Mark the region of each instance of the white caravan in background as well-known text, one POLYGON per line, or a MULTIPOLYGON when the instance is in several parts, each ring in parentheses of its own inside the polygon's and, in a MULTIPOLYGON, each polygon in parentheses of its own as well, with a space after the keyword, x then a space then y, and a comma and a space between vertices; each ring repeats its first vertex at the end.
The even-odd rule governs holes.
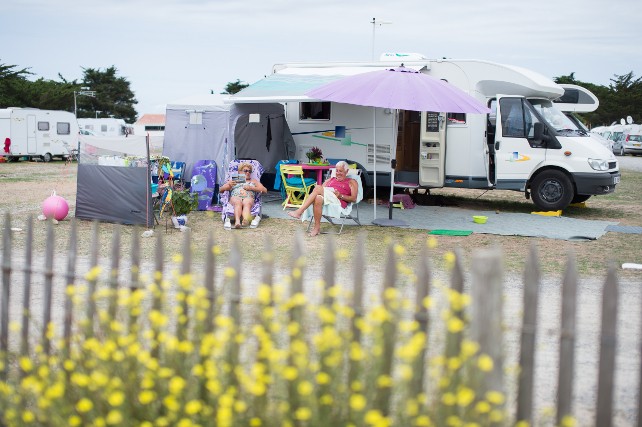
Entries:
POLYGON ((321 148, 325 157, 345 159, 359 163, 366 185, 390 185, 391 160, 396 159, 395 177, 409 187, 428 188, 451 187, 485 189, 504 189, 522 192, 543 210, 557 210, 595 195, 612 193, 620 179, 618 163, 612 153, 582 129, 578 129, 552 102, 564 93, 564 89, 546 77, 523 68, 477 60, 428 59, 418 54, 387 54, 381 62, 356 63, 276 64, 271 75, 229 98, 234 103, 284 102, 288 123, 297 147, 297 160, 305 161, 305 152, 313 145, 321 148), (342 77, 401 65, 449 82, 491 108, 491 114, 455 114, 444 112, 427 112, 399 111, 397 141, 392 141, 395 111, 320 101, 305 96, 306 91, 342 77))
POLYGON ((78 125, 81 130, 85 130, 91 132, 96 136, 117 137, 133 134, 133 126, 126 123, 124 119, 106 118, 78 118, 78 125))
POLYGON ((40 159, 46 162, 51 161, 55 156, 66 160, 71 154, 71 150, 78 147, 78 126, 74 114, 64 111, 57 111, 26 108, 9 108, 0 110, 0 143, 4 143, 1 155, 11 161, 25 157, 29 159, 40 159))

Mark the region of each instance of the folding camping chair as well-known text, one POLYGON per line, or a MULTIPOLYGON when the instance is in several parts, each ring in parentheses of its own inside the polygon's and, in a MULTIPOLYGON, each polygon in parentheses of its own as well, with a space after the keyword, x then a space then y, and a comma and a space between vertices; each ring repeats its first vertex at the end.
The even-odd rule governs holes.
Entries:
MULTIPOLYGON (((264 167, 256 160, 250 160, 238 159, 230 161, 225 177, 225 182, 229 181, 233 176, 238 174, 238 168, 241 163, 248 163, 252 165, 252 178, 260 181, 262 175, 264 171, 264 167)), ((230 191, 226 191, 220 195, 220 202, 222 206, 222 217, 224 224, 224 228, 228 230, 232 229, 230 218, 234 216, 234 209, 229 201, 230 191)), ((254 217, 250 224, 250 228, 257 228, 260 222, 262 210, 261 193, 256 192, 255 196, 254 203, 251 209, 251 215, 254 217)))
MULTIPOLYGON (((357 196, 355 202, 350 203, 344 208, 339 208, 335 205, 323 205, 322 217, 334 226, 340 226, 338 232, 335 233, 327 231, 322 231, 323 234, 341 234, 346 220, 353 220, 357 225, 361 225, 359 218, 359 203, 363 198, 363 188, 361 178, 361 169, 348 169, 347 177, 354 179, 357 183, 358 187, 357 196)), ((312 226, 313 220, 313 204, 302 214, 302 220, 307 220, 309 217, 309 222, 307 230, 309 231, 312 226)), ((331 170, 331 177, 336 176, 336 167, 331 170)))
POLYGON ((300 165, 281 164, 280 167, 281 178, 284 186, 286 196, 283 205, 283 209, 290 207, 298 207, 303 204, 304 200, 316 183, 316 179, 304 177, 303 170, 300 165))
POLYGON ((184 175, 186 166, 185 162, 178 161, 174 161, 170 163, 170 172, 171 170, 170 176, 173 182, 173 186, 177 184, 183 187, 185 186, 184 179, 184 175))

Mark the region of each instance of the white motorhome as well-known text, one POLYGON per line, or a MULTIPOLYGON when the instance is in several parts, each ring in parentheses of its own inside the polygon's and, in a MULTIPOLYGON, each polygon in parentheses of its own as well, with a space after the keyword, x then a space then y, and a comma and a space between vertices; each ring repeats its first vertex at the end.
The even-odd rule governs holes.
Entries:
POLYGON ((87 130, 91 132, 96 136, 115 137, 123 136, 133 134, 133 126, 126 123, 123 119, 107 118, 78 118, 78 125, 81 130, 87 130))
POLYGON ((409 185, 424 188, 452 187, 486 189, 504 189, 524 192, 542 210, 556 210, 564 208, 571 203, 587 200, 590 196, 612 193, 621 178, 615 156, 587 133, 577 128, 551 101, 564 94, 564 89, 546 77, 527 69, 479 60, 429 60, 419 55, 399 56, 398 60, 390 61, 387 55, 385 61, 366 63, 278 64, 273 67, 272 74, 231 97, 229 101, 237 103, 285 102, 288 122, 297 147, 297 159, 303 161, 305 152, 314 145, 321 148, 326 158, 342 158, 360 163, 366 185, 390 185, 391 160, 396 159, 395 177, 409 185), (305 96, 306 92, 325 83, 350 75, 399 66, 401 62, 408 67, 447 81, 489 106, 491 114, 456 114, 441 112, 399 111, 397 141, 392 141, 395 111, 319 101, 305 96))
POLYGON ((55 156, 66 160, 71 154, 71 150, 77 148, 78 142, 78 126, 74 114, 64 111, 57 111, 26 108, 9 108, 0 110, 0 137, 4 145, 1 155, 10 160, 17 160, 21 158, 39 159, 49 163, 55 156))

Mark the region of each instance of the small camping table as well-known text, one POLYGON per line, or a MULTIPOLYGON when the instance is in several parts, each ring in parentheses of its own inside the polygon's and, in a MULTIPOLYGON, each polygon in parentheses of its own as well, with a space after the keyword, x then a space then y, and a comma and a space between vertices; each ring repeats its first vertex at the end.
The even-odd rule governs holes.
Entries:
POLYGON ((300 166, 302 167, 303 171, 316 171, 317 175, 317 184, 320 185, 323 183, 323 171, 326 171, 335 167, 335 165, 319 165, 315 164, 301 163, 300 166))

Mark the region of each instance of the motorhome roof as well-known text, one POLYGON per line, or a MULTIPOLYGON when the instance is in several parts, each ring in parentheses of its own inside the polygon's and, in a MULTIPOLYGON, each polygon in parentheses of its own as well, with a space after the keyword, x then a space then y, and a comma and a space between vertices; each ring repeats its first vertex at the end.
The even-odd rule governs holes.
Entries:
POLYGON ((305 95, 307 91, 347 76, 399 66, 403 62, 404 66, 447 80, 468 93, 476 92, 487 98, 500 94, 510 94, 531 97, 543 97, 554 99, 562 95, 565 91, 551 80, 533 71, 517 67, 478 60, 463 60, 441 59, 439 60, 404 61, 350 62, 306 63, 292 63, 276 64, 273 68, 273 74, 249 86, 228 99, 228 103, 299 102, 313 100, 305 95), (459 74, 464 74, 465 78, 455 81, 446 69, 454 70, 459 74))

